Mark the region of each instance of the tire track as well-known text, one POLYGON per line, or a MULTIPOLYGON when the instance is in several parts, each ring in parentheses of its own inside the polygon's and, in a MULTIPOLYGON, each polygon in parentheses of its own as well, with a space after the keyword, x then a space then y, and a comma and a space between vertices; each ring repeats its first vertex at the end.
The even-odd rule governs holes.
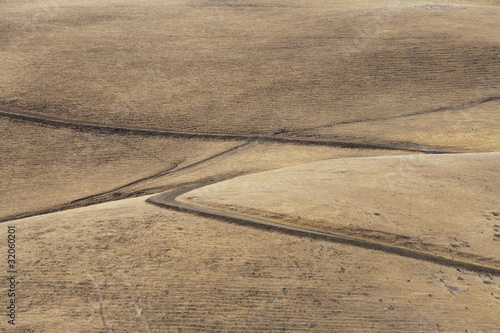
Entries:
POLYGON ((194 167, 216 158, 233 152, 239 149, 249 145, 257 140, 251 139, 244 143, 224 151, 216 154, 204 159, 180 168, 176 169, 178 166, 177 164, 172 167, 147 177, 141 178, 110 190, 89 196, 71 201, 70 204, 74 204, 83 201, 91 199, 118 191, 133 185, 149 180, 161 177, 170 174, 186 170, 194 167))
POLYGON ((0 223, 11 221, 34 216, 47 214, 70 209, 88 206, 95 204, 122 199, 129 197, 148 194, 144 190, 128 193, 119 193, 121 194, 110 198, 109 195, 116 193, 120 190, 145 181, 161 177, 169 174, 173 174, 179 172, 195 167, 204 163, 222 156, 233 153, 237 150, 256 142, 256 139, 251 139, 239 145, 188 165, 177 169, 178 165, 176 164, 167 169, 146 177, 141 178, 120 186, 107 191, 102 192, 70 201, 47 209, 13 215, 0 218, 0 223))
POLYGON ((110 133, 118 133, 153 136, 161 136, 190 139, 227 140, 259 140, 266 142, 286 143, 290 144, 330 146, 342 148, 359 149, 396 150, 435 154, 458 153, 461 151, 444 150, 437 147, 427 146, 420 146, 412 147, 394 144, 395 145, 334 140, 317 139, 295 138, 287 138, 274 136, 258 135, 231 134, 202 132, 186 132, 166 130, 157 128, 152 128, 129 126, 125 126, 62 118, 44 115, 23 111, 12 110, 0 107, 0 117, 19 120, 27 122, 79 130, 96 131, 110 133))
POLYGON ((383 252, 442 265, 459 268, 500 276, 500 269, 493 267, 446 257, 401 247, 376 242, 364 239, 354 238, 322 232, 281 224, 264 220, 235 214, 176 201, 178 196, 198 188, 213 184, 218 182, 209 182, 185 187, 157 195, 152 197, 147 200, 148 203, 161 207, 194 214, 205 217, 213 218, 224 221, 241 225, 245 225, 267 230, 271 230, 299 236, 325 240, 383 252))
POLYGON ((500 97, 496 96, 492 96, 479 99, 475 101, 470 101, 465 103, 458 106, 454 106, 442 107, 434 109, 415 112, 410 114, 394 116, 369 119, 357 120, 340 122, 321 126, 305 128, 300 129, 296 130, 287 131, 287 133, 301 133, 301 132, 314 130, 326 128, 332 128, 337 126, 360 123, 373 122, 385 121, 394 119, 398 119, 421 115, 430 114, 439 112, 452 111, 460 111, 469 109, 485 103, 493 101, 500 100, 500 97))

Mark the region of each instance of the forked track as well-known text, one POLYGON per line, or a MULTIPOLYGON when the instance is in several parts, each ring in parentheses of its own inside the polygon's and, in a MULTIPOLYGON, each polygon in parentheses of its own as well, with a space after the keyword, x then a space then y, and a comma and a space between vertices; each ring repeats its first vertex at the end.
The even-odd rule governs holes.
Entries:
POLYGON ((157 206, 173 209, 179 211, 192 213, 200 216, 213 218, 233 223, 255 227, 262 229, 273 230, 288 234, 303 236, 316 239, 321 239, 333 242, 346 244, 373 250, 382 251, 388 253, 447 266, 459 268, 500 276, 500 269, 484 265, 463 261, 392 245, 385 244, 363 239, 359 239, 296 227, 250 217, 235 214, 204 207, 192 205, 187 203, 177 201, 176 198, 180 195, 201 187, 213 184, 216 182, 211 182, 185 187, 151 197, 146 201, 157 206))
MULTIPOLYGON (((228 154, 233 153, 239 149, 247 146, 255 142, 257 140, 248 140, 242 144, 228 149, 201 160, 179 168, 175 166, 156 173, 147 177, 141 178, 115 188, 88 196, 80 198, 52 207, 46 209, 33 212, 24 213, 3 217, 0 218, 0 223, 21 219, 34 216, 47 214, 65 210, 77 208, 105 202, 110 200, 99 201, 100 198, 106 195, 114 193, 123 189, 142 182, 183 171, 187 170, 209 161, 228 154)), ((126 197, 136 195, 146 195, 141 191, 128 193, 126 197)), ((114 198, 114 200, 122 199, 124 198, 114 198)))
MULTIPOLYGON (((107 194, 143 181, 186 169, 238 149, 256 141, 299 144, 306 145, 320 145, 347 148, 393 150, 411 151, 432 154, 459 153, 455 151, 438 150, 431 147, 417 147, 413 148, 403 146, 314 139, 288 138, 281 138, 274 136, 266 136, 212 133, 183 132, 152 128, 124 126, 77 120, 72 120, 21 111, 10 110, 0 107, 0 116, 28 122, 81 130, 89 130, 114 133, 125 133, 139 135, 208 139, 231 140, 245 140, 246 142, 209 158, 176 170, 175 167, 145 178, 137 180, 114 189, 87 197, 75 200, 69 203, 41 212, 2 219, 0 222, 72 208, 79 207, 78 203, 96 197, 107 194)), ((330 241, 384 252, 443 265, 471 270, 500 276, 500 269, 492 267, 445 257, 428 253, 376 242, 364 239, 359 239, 296 227, 273 222, 179 202, 174 199, 180 195, 200 187, 215 183, 213 182, 185 187, 149 198, 147 202, 159 206, 244 225, 291 234, 330 241)))
POLYGON ((0 107, 0 117, 4 117, 12 119, 16 119, 28 122, 82 130, 91 130, 103 132, 118 133, 125 133, 138 135, 161 136, 191 139, 197 138, 202 139, 235 140, 260 140, 266 142, 287 143, 305 145, 315 145, 330 146, 342 148, 361 149, 396 150, 436 154, 459 153, 458 151, 451 151, 440 149, 433 147, 409 147, 404 145, 368 143, 334 140, 295 138, 288 138, 264 135, 227 134, 223 133, 199 132, 184 132, 153 128, 117 125, 63 118, 38 114, 24 111, 12 110, 0 107))

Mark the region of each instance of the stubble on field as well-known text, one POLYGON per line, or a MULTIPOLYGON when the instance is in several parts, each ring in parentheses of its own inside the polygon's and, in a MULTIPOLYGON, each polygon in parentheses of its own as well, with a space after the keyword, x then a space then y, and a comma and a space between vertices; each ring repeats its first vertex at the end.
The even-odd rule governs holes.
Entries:
MULTIPOLYGON (((370 5, 365 2, 350 4, 343 2, 303 2, 275 3, 271 1, 222 2, 206 1, 178 2, 166 4, 154 1, 138 5, 133 2, 89 4, 71 4, 61 1, 51 8, 9 9, 0 12, 3 37, 0 41, 5 50, 1 67, 2 105, 66 118, 194 131, 298 135, 303 130, 337 124, 397 117, 442 108, 452 108, 498 95, 499 82, 497 6, 477 6, 475 2, 424 4, 410 2, 370 5), (36 16, 37 10, 48 17, 36 16)), ((431 131, 438 131, 442 124, 433 122, 433 117, 420 117, 418 121, 431 131)), ((494 127, 484 122, 477 132, 488 134, 494 127)), ((404 142, 418 141, 417 133, 407 133, 404 142)), ((349 137, 362 137, 365 132, 351 133, 349 137)), ((313 135, 324 136, 320 129, 313 135)), ((388 124, 384 130, 393 130, 388 124)))
POLYGON ((173 171, 234 147, 242 143, 237 141, 222 141, 190 140, 100 133, 96 132, 75 131, 70 129, 39 126, 0 118, 0 139, 2 146, 0 153, 0 187, 2 191, 0 205, 0 218, 39 211, 67 203, 84 197, 111 190, 141 179, 169 170, 173 171))
POLYGON ((326 160, 240 177, 194 190, 180 196, 179 201, 195 204, 299 227, 375 241, 500 268, 500 216, 500 207, 498 203, 500 180, 497 169, 500 162, 500 153, 390 156, 326 160))
MULTIPOLYGON (((498 326, 498 282, 497 278, 379 252, 240 226, 154 207, 145 203, 142 197, 76 209, 12 222, 19 237, 19 272, 18 329, 47 332, 55 327, 72 332, 105 331, 107 326, 114 331, 206 332, 211 331, 236 332, 284 330, 325 332, 374 330, 415 332, 428 331, 491 330, 498 326)), ((5 238, 6 228, 0 228, 0 237, 5 238)), ((0 284, 0 292, 5 293, 5 284, 0 284)), ((0 327, 7 327, 3 320, 0 327)))
MULTIPOLYGON (((0 119, 0 207, 1 217, 81 206, 91 206, 7 222, 17 227, 19 263, 19 331, 98 331, 317 331, 493 331, 498 328, 499 299, 498 278, 364 249, 234 225, 147 205, 145 197, 95 204, 193 184, 250 175, 203 189, 187 201, 278 221, 444 254, 497 266, 500 229, 498 198, 498 159, 479 154, 431 157, 400 150, 346 149, 331 146, 272 143, 257 139, 228 141, 103 133, 96 129, 85 131, 0 119)), ((425 2, 298 0, 279 2, 268 0, 118 1, 20 0, 3 2, 0 7, 0 107, 96 122, 196 132, 211 132, 323 139, 476 152, 498 151, 500 79, 498 19, 500 12, 497 0, 425 2)), ((6 295, 6 284, 0 284, 0 294, 6 295)), ((6 228, 0 228, 0 238, 5 239, 6 228)))

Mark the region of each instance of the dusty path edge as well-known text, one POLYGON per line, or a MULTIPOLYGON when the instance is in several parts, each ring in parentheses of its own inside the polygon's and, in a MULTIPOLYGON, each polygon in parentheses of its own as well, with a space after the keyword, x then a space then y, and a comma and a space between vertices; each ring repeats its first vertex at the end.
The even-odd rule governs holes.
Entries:
POLYGON ((317 231, 286 225, 255 218, 233 214, 231 213, 180 202, 176 200, 177 197, 192 190, 216 183, 215 181, 188 186, 154 196, 146 200, 145 202, 161 207, 194 214, 205 217, 213 218, 224 221, 237 224, 255 227, 260 229, 271 230, 293 235, 335 242, 378 251, 447 266, 500 276, 500 269, 493 267, 478 264, 445 257, 428 253, 371 241, 367 240, 354 238, 317 231))
POLYGON ((346 121, 323 125, 324 126, 310 127, 301 129, 294 131, 290 131, 293 133, 297 133, 324 128, 331 128, 339 126, 359 123, 374 122, 381 122, 395 119, 408 118, 412 117, 440 112, 453 111, 461 111, 473 108, 482 104, 494 101, 500 100, 500 96, 488 96, 490 97, 485 97, 475 100, 466 102, 462 104, 453 106, 441 107, 428 110, 414 112, 409 114, 401 115, 397 116, 383 117, 361 120, 346 121))
POLYGON ((286 138, 273 136, 259 135, 230 134, 203 132, 186 132, 166 130, 157 128, 153 128, 126 126, 70 119, 66 119, 58 117, 43 115, 25 111, 14 110, 0 107, 0 117, 4 117, 10 119, 15 119, 27 122, 66 128, 84 130, 90 130, 102 132, 117 133, 125 133, 138 135, 159 136, 194 139, 193 138, 205 139, 230 140, 260 140, 265 142, 288 143, 292 144, 334 146, 342 148, 361 149, 396 150, 436 154, 462 153, 461 151, 449 150, 445 150, 438 147, 415 146, 413 147, 401 144, 382 144, 320 139, 286 138))
MULTIPOLYGON (((152 175, 135 180, 109 190, 79 198, 58 205, 35 211, 27 212, 0 217, 0 223, 8 222, 35 216, 44 215, 57 212, 84 207, 107 202, 145 195, 154 194, 165 191, 167 186, 162 186, 155 188, 147 188, 142 190, 130 192, 123 192, 111 198, 104 197, 109 194, 115 194, 119 191, 130 186, 149 180, 189 169, 197 166, 203 163, 234 152, 257 141, 258 140, 251 139, 241 144, 220 152, 209 157, 179 168, 176 166, 163 170, 152 175)), ((196 184, 201 180, 197 180, 196 184)))

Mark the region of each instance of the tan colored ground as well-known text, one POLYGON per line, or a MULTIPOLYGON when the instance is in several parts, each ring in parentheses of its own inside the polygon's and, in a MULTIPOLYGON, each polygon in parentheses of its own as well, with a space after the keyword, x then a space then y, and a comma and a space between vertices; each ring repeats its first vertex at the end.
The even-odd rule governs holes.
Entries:
POLYGON ((431 114, 419 115, 380 121, 363 122, 326 127, 296 132, 296 136, 307 137, 316 137, 341 138, 361 142, 394 143, 405 146, 435 146, 453 150, 472 151, 500 151, 500 128, 496 125, 500 124, 500 101, 496 100, 479 105, 471 106, 461 110, 451 110, 436 112, 431 114), (434 124, 429 127, 429 123, 434 124))
MULTIPOLYGON (((16 332, 107 332, 103 317, 113 332, 196 332, 242 332, 257 331, 330 332, 334 331, 425 332, 434 331, 457 332, 494 332, 498 324, 500 290, 498 277, 486 276, 368 250, 248 228, 158 208, 144 203, 145 198, 141 197, 16 221, 8 224, 16 226, 19 262, 18 313, 16 332)), ((7 228, 0 229, 0 238, 5 240, 7 228)), ((0 329, 11 331, 5 322, 1 320, 0 329)), ((0 293, 6 294, 5 285, 1 283, 0 293)))
POLYGON ((485 263, 500 268, 500 179, 498 169, 500 162, 500 152, 477 154, 427 155, 336 159, 310 163, 273 171, 240 177, 191 191, 179 197, 179 201, 255 216, 297 226, 335 233, 345 234, 431 252, 446 256, 485 263))
MULTIPOLYGON (((472 102, 485 97, 498 96, 500 84, 498 3, 494 1, 447 1, 437 3, 406 1, 376 3, 368 1, 222 1, 199 0, 182 2, 144 1, 124 1, 74 2, 67 0, 45 2, 38 0, 2 4, 0 8, 0 44, 2 51, 0 66, 0 105, 70 118, 87 119, 113 123, 143 125, 181 130, 269 134, 344 122, 399 116, 472 102)), ((420 118, 431 131, 441 128, 430 119, 420 118)), ((413 141, 417 139, 408 133, 404 141, 413 141)), ((491 124, 484 129, 486 134, 496 127, 491 124)))
POLYGON ((217 141, 189 140, 127 135, 116 135, 80 132, 69 129, 46 127, 11 121, 0 118, 0 141, 2 145, 0 152, 0 219, 11 215, 32 212, 55 206, 104 191, 108 191, 136 180, 170 169, 175 170, 236 146, 244 142, 233 141, 229 142, 217 141))
MULTIPOLYGON (((499 100, 473 105, 500 96, 499 29, 500 8, 497 0, 443 1, 219 0, 164 1, 160 0, 8 0, 0 3, 0 106, 68 118, 178 130, 247 133, 423 146, 472 152, 499 151, 499 100)), ((17 226, 18 293, 17 332, 156 332, 342 332, 346 331, 421 332, 499 332, 500 294, 498 278, 369 250, 233 225, 147 205, 143 196, 0 224, 0 239, 6 239, 7 225, 17 226)), ((247 212, 278 211, 281 223, 296 223, 293 208, 308 210, 300 219, 318 228, 318 220, 336 221, 345 234, 398 243, 405 234, 414 247, 497 265, 499 256, 498 155, 424 156, 390 157, 408 152, 384 150, 356 150, 327 147, 255 142, 212 159, 204 160, 242 143, 95 133, 29 124, 0 118, 0 220, 12 214, 33 213, 91 195, 78 206, 170 189, 189 184, 253 174, 221 185, 241 184, 251 190, 266 179, 261 193, 274 194, 257 198, 239 190, 227 200, 241 200, 247 212), (311 189, 322 188, 327 195, 313 202, 302 194, 316 194, 311 189), (332 193, 342 217, 330 213, 332 193), (297 181, 304 187, 285 186, 297 181)), ((0 331, 11 331, 4 317, 0 322, 0 331)), ((7 283, 0 283, 0 294, 5 296, 7 283)))
POLYGON ((285 144, 254 142, 230 154, 226 154, 217 158, 188 169, 136 184, 128 188, 129 191, 150 191, 150 189, 158 191, 214 180, 223 180, 246 174, 255 173, 330 158, 342 158, 366 156, 378 156, 387 155, 408 154, 408 152, 393 150, 346 149, 324 146, 285 144))
POLYGON ((76 205, 84 205, 99 201, 114 200, 138 193, 152 193, 211 179, 226 179, 239 175, 265 171, 297 164, 331 158, 358 156, 373 156, 405 153, 401 151, 346 149, 324 146, 310 146, 256 142, 229 152, 225 152, 246 143, 243 141, 227 141, 167 138, 74 131, 70 129, 42 126, 0 118, 0 140, 4 145, 0 153, 0 160, 9 162, 0 164, 0 219, 54 208, 88 196, 88 200, 79 201, 76 205), (193 165, 220 153, 225 153, 198 165, 193 165))

